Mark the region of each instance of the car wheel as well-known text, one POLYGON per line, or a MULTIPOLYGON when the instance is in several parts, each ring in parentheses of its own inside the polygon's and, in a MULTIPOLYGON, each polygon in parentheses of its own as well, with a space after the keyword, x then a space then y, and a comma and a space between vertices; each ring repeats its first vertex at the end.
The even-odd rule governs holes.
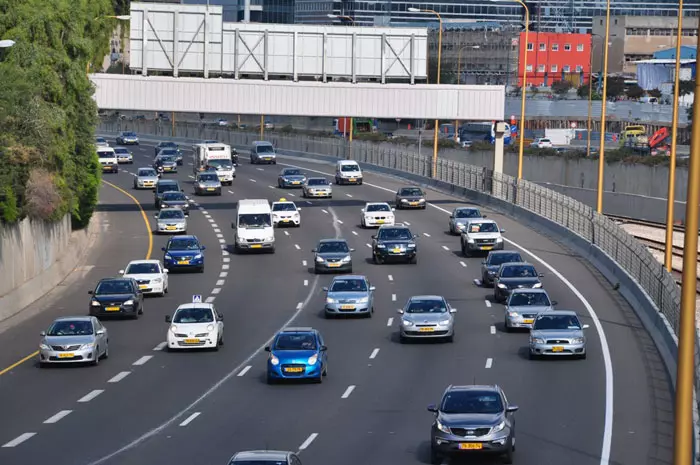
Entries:
POLYGON ((446 342, 451 343, 455 342, 454 341, 454 334, 451 335, 447 337, 446 338, 446 342))
POLYGON ((333 319, 335 316, 335 315, 330 313, 326 311, 325 313, 324 311, 325 318, 329 320, 333 319))
POLYGON ((513 332, 513 328, 508 325, 507 318, 504 318, 504 327, 506 331, 506 332, 511 333, 513 332))
POLYGON ((462 245, 462 253, 465 257, 470 258, 471 256, 471 254, 469 250, 465 246, 463 242, 462 245))
POLYGON ((139 309, 138 314, 138 315, 142 315, 143 313, 143 305, 142 303, 139 309))
POLYGON ((203 266, 198 269, 198 273, 204 273, 204 266, 203 266))
POLYGON ((327 365, 325 365, 324 368, 323 372, 323 376, 327 377, 328 371, 327 365))
POLYGON ((417 264, 418 262, 417 255, 413 257, 409 260, 410 265, 411 264, 417 264))
POLYGON ((314 381, 316 384, 320 384, 323 383, 323 373, 321 372, 314 380, 314 381))
POLYGON ((159 298, 160 297, 164 297, 166 293, 166 292, 165 288, 162 292, 158 293, 159 298))
POLYGON ((98 345, 96 348, 95 355, 93 359, 90 363, 93 366, 97 366, 99 365, 100 357, 99 353, 100 349, 98 345))
POLYGON ((509 440, 509 445, 506 452, 504 453, 503 458, 503 463, 507 465, 513 464, 514 446, 513 442, 512 437, 510 441, 509 440))
POLYGON ((107 341, 104 353, 102 357, 104 359, 108 359, 109 357, 109 348, 108 341, 107 341))
POLYGON ((219 345, 218 340, 214 347, 212 347, 212 351, 216 352, 217 351, 219 350, 219 345))
POLYGON ((402 344, 406 344, 408 341, 406 337, 401 334, 399 334, 399 342, 402 344))
POLYGON ((377 264, 381 264, 380 265, 384 263, 384 259, 382 257, 376 256, 375 255, 376 259, 375 263, 377 264))
POLYGON ((271 385, 276 384, 276 382, 277 380, 273 378, 268 374, 266 377, 267 384, 271 385))
POLYGON ((358 185, 362 185, 363 184, 363 180, 361 178, 358 183, 358 185))
POLYGON ((587 358, 587 354, 585 353, 582 354, 577 357, 582 360, 588 359, 587 358))
POLYGON ((538 358, 537 354, 533 353, 530 349, 528 356, 529 359, 532 360, 536 360, 538 358))
POLYGON ((438 465, 442 464, 442 458, 441 454, 434 449, 432 445, 431 444, 430 455, 430 460, 431 464, 438 465))

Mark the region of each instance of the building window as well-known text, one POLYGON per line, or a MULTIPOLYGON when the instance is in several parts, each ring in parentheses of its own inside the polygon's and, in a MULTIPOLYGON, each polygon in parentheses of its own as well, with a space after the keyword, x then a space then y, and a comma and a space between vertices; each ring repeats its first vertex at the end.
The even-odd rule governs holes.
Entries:
POLYGON ((539 73, 544 73, 545 71, 545 66, 544 64, 540 64, 539 66, 538 64, 537 71, 539 73))
POLYGON ((552 73, 556 73, 558 70, 558 66, 556 65, 552 65, 551 67, 551 71, 552 73))
POLYGON ((570 71, 570 67, 569 65, 565 65, 564 67, 563 65, 563 72, 565 73, 569 73, 570 71))
POLYGON ((577 44, 577 51, 579 52, 583 52, 584 50, 584 44, 577 44))
POLYGON ((528 43, 527 46, 527 51, 532 51, 534 50, 534 46, 533 43, 528 43))
POLYGON ((583 67, 581 65, 577 65, 576 67, 576 71, 577 73, 581 73, 583 71, 583 67))
POLYGON ((540 43, 539 46, 539 51, 546 51, 546 43, 540 43))
POLYGON ((552 46, 551 50, 554 51, 558 51, 559 49, 559 47, 557 43, 553 43, 552 46))
POLYGON ((564 50, 567 51, 571 51, 571 44, 565 44, 564 46, 564 50))
POLYGON ((526 68, 526 72, 532 72, 533 68, 533 66, 529 64, 526 68))

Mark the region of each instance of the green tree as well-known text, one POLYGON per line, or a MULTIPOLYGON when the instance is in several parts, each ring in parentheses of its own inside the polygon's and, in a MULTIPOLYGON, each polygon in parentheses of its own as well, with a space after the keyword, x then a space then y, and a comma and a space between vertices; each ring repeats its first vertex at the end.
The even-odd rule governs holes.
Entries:
POLYGON ((628 97, 632 99, 638 99, 645 95, 645 91, 638 85, 635 84, 628 87, 625 92, 628 97))
POLYGON ((616 76, 612 76, 607 78, 607 97, 612 98, 622 96, 625 90, 624 78, 616 76))
POLYGON ((679 83, 679 96, 683 96, 692 94, 695 90, 695 81, 687 80, 680 80, 679 83))
POLYGON ((100 169, 94 147, 94 137, 97 109, 92 97, 93 87, 85 73, 87 62, 99 63, 109 50, 109 36, 115 22, 104 17, 115 13, 112 0, 52 0, 49 6, 45 0, 0 0, 0 37, 13 39, 16 45, 0 53, 0 74, 2 81, 0 96, 0 203, 5 221, 12 222, 28 215, 55 221, 70 211, 76 227, 87 225, 96 204, 100 178, 100 169))
POLYGON ((570 81, 562 80, 552 82, 551 86, 551 90, 558 95, 562 96, 567 94, 573 87, 573 85, 570 81))
POLYGON ((651 97, 659 98, 662 96, 662 92, 658 89, 652 89, 646 92, 651 97))

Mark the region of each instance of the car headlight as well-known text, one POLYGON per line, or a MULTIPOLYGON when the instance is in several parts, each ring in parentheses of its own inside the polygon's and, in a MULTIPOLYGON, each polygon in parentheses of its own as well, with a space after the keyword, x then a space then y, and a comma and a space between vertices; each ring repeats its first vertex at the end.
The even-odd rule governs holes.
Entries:
POLYGON ((425 199, 421 199, 420 198, 419 203, 424 203, 425 201, 425 199))
POLYGON ((369 299, 367 298, 369 297, 363 297, 359 299, 356 301, 359 303, 367 303, 369 299))
POLYGON ((351 256, 349 255, 345 257, 341 260, 343 263, 347 263, 351 261, 351 256))
POLYGON ((376 247, 379 248, 385 248, 385 245, 381 244, 377 244, 376 247))
POLYGON ((571 343, 574 344, 582 344, 585 342, 585 338, 581 337, 577 338, 575 338, 571 339, 571 343))
POLYGON ((402 204, 403 203, 407 203, 409 201, 406 199, 401 199, 402 204))
POLYGON ((507 289, 507 286, 505 285, 506 284, 498 283, 497 287, 501 289, 507 289))
POLYGON ((211 324, 207 326, 207 331, 211 332, 212 331, 214 330, 214 325, 211 324))
POLYGON ((410 243, 412 244, 408 244, 407 247, 408 248, 415 248, 416 246, 417 245, 410 243))
POLYGON ((542 338, 532 338, 530 339, 531 343, 538 344, 544 344, 544 339, 542 338))
POLYGON ((318 360, 318 355, 316 354, 314 355, 313 355, 307 360, 307 364, 312 365, 316 364, 318 360))
POLYGON ((503 421, 491 429, 491 434, 496 433, 501 431, 505 428, 506 424, 505 421, 503 421))
POLYGON ((496 240, 497 243, 503 242, 503 238, 501 237, 497 237, 496 240))
POLYGON ((195 260, 202 259, 203 257, 204 256, 200 253, 196 255, 192 258, 195 260))
POLYGON ((536 283, 531 287, 536 289, 538 288, 541 288, 543 284, 540 282, 536 283))
POLYGON ((457 221, 456 225, 458 228, 462 228, 464 227, 464 223, 458 222, 457 221))
POLYGON ((515 318, 519 317, 519 313, 517 312, 508 312, 508 314, 510 317, 514 317, 515 318))
POLYGON ((495 275, 496 273, 496 271, 488 270, 487 269, 487 273, 490 275, 495 275))
POLYGON ((409 327, 414 325, 414 323, 412 321, 404 319, 402 319, 402 324, 405 326, 409 326, 409 327))
POLYGON ((439 420, 436 420, 436 427, 441 431, 448 434, 451 434, 451 432, 449 428, 441 423, 439 420))
POLYGON ((275 365, 279 365, 279 360, 276 356, 271 354, 269 359, 271 364, 277 366, 275 365))
POLYGON ((274 235, 270 235, 272 236, 269 236, 265 238, 264 239, 265 242, 270 242, 274 241, 274 235))
POLYGON ((316 262, 319 263, 323 263, 324 261, 325 260, 321 257, 320 256, 316 257, 316 262))
POLYGON ((134 301, 130 299, 130 300, 125 301, 123 304, 125 306, 132 306, 134 303, 134 301))
POLYGON ((469 238, 468 237, 467 242, 472 244, 474 243, 474 239, 473 238, 469 238))
POLYGON ((40 349, 43 350, 51 350, 53 349, 49 346, 43 343, 41 344, 40 345, 40 349))
POLYGON ((101 305, 99 301, 93 300, 91 303, 92 306, 99 306, 101 305))
POLYGON ((329 304, 331 304, 336 303, 336 300, 332 298, 328 297, 326 299, 326 303, 329 304))
POLYGON ((91 349, 95 347, 95 344, 93 343, 88 343, 81 345, 81 346, 79 350, 84 350, 91 349))
POLYGON ((176 333, 177 331, 177 326, 175 325, 171 325, 170 330, 171 332, 176 333))
POLYGON ((152 280, 152 283, 161 283, 163 281, 162 278, 156 278, 152 280))
POLYGON ((444 326, 449 325, 451 321, 450 319, 444 319, 446 320, 439 321, 439 325, 444 326))
POLYGON ((168 260, 173 260, 172 256, 171 255, 166 253, 164 256, 165 259, 168 260))

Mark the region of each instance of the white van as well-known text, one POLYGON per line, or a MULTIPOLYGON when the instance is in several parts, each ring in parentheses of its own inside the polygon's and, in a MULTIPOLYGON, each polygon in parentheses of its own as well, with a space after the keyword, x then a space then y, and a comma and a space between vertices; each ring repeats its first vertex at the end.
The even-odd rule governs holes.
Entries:
POLYGON ((250 160, 251 164, 257 164, 261 163, 276 164, 276 154, 275 149, 272 143, 267 141, 253 141, 250 152, 250 160))
POLYGON ((238 201, 236 220, 232 223, 232 227, 235 231, 234 236, 234 252, 239 253, 244 251, 265 250, 274 254, 275 248, 275 240, 271 208, 267 200, 261 199, 244 199, 238 201))
POLYGON ((359 164, 353 160, 338 160, 336 167, 335 182, 337 185, 346 184, 355 184, 362 185, 363 179, 363 175, 359 164))
POLYGON ((97 149, 97 153, 103 172, 118 173, 119 169, 118 165, 118 161, 116 153, 114 149, 110 147, 98 146, 97 149))

